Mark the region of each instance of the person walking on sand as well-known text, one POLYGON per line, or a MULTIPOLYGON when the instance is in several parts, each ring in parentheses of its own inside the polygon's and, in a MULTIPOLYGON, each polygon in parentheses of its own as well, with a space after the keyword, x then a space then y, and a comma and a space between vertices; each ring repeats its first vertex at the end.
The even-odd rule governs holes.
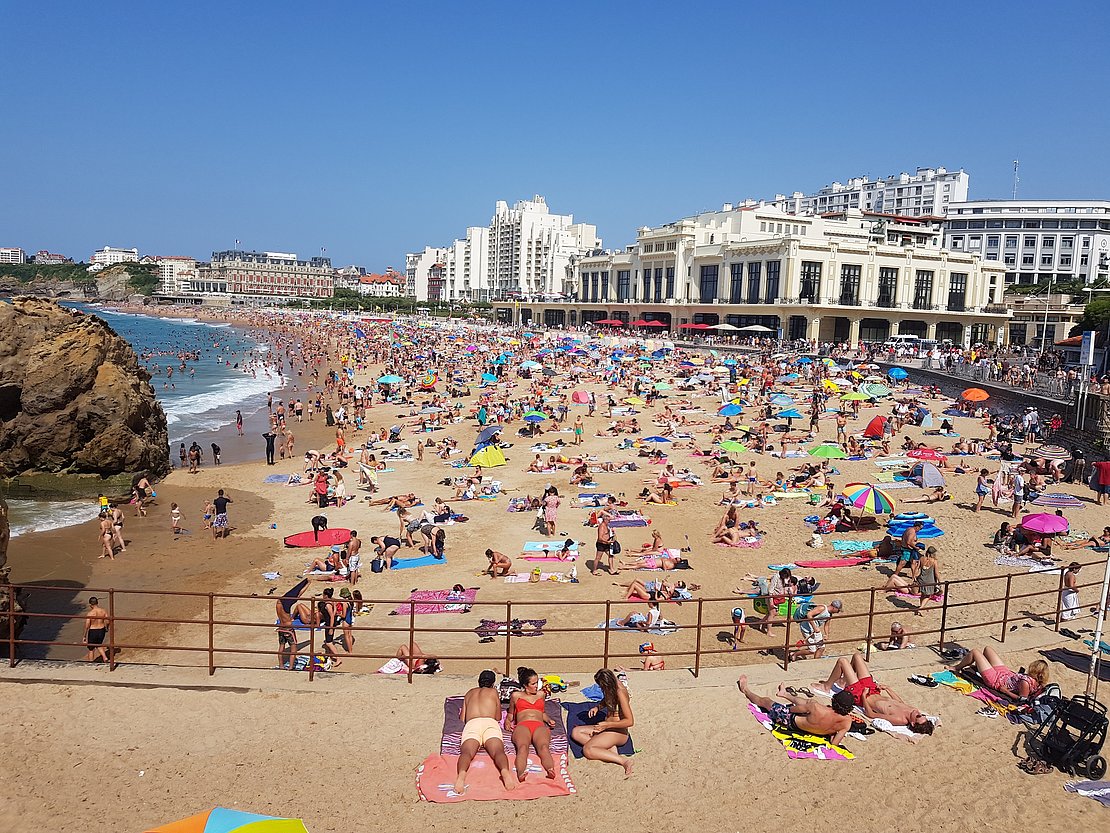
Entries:
POLYGON ((612 575, 620 574, 615 570, 614 556, 612 552, 612 535, 609 525, 609 512, 600 512, 595 547, 595 560, 592 575, 600 575, 601 564, 603 557, 608 560, 608 572, 612 575))
POLYGON ((114 540, 115 544, 119 546, 121 552, 127 552, 124 539, 122 535, 122 530, 124 526, 124 514, 120 508, 113 503, 109 508, 109 515, 112 522, 114 540))
POLYGON ((173 535, 177 536, 183 533, 189 533, 181 525, 184 518, 182 513, 177 503, 173 502, 170 509, 171 529, 173 535))
POLYGON ((226 538, 229 533, 229 523, 227 513, 227 505, 233 502, 231 499, 226 497, 223 489, 219 489, 217 497, 212 502, 216 513, 213 519, 211 527, 214 540, 222 537, 226 538))
POLYGON ((454 790, 455 795, 464 795, 467 789, 466 776, 473 759, 479 750, 484 748, 493 760, 506 790, 514 790, 518 783, 509 767, 500 722, 502 711, 498 692, 493 688, 497 677, 493 671, 485 670, 478 676, 478 685, 465 693, 459 716, 464 722, 461 738, 461 753, 458 759, 457 774, 454 790))
POLYGON ((109 662, 107 651, 103 644, 108 631, 109 613, 98 605, 98 597, 89 597, 89 611, 85 617, 82 641, 87 645, 87 662, 109 662))
POLYGON ((244 436, 243 425, 243 418, 240 410, 236 410, 235 423, 237 432, 240 437, 244 436))
POLYGON ((280 599, 276 601, 277 626, 276 631, 278 643, 278 667, 296 671, 295 664, 298 644, 291 613, 285 606, 286 600, 280 599))
POLYGON ((573 426, 574 434, 574 445, 581 445, 583 441, 583 422, 581 415, 577 415, 573 426))
POLYGON ((98 535, 99 539, 102 544, 102 553, 98 558, 106 558, 114 560, 114 532, 111 519, 107 514, 101 512, 100 519, 100 523, 98 535))

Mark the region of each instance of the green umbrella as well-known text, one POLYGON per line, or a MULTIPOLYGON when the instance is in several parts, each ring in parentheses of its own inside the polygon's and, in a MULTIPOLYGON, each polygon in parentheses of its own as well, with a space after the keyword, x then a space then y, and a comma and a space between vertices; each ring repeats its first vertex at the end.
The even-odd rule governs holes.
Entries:
POLYGON ((656 382, 653 387, 657 391, 666 391, 671 389, 673 387, 671 385, 665 382, 656 382))
POLYGON ((719 443, 719 447, 726 452, 737 453, 744 453, 748 451, 748 448, 743 444, 739 442, 731 440, 727 440, 719 443))
POLYGON ((838 445, 832 444, 823 444, 810 450, 808 455, 822 458, 843 459, 848 456, 838 445))

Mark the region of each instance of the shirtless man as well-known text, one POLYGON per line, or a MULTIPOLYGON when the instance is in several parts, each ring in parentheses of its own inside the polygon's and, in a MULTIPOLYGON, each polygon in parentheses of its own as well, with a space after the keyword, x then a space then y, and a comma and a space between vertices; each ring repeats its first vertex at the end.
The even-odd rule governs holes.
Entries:
POLYGON ((592 573, 596 576, 600 574, 602 558, 608 558, 608 570, 611 575, 619 574, 615 569, 614 558, 612 551, 612 535, 609 525, 609 514, 604 512, 599 514, 599 522, 597 528, 597 538, 595 546, 596 554, 592 573))
POLYGON ((490 549, 485 550, 486 557, 491 561, 487 571, 490 577, 507 576, 512 566, 512 561, 504 553, 490 549))
POLYGON ((782 683, 776 693, 776 699, 759 696, 750 690, 746 675, 741 675, 737 682, 738 688, 751 703, 766 712, 777 726, 787 731, 794 731, 828 738, 833 745, 839 745, 852 727, 851 713, 854 703, 852 695, 839 691, 833 698, 831 707, 824 704, 813 698, 806 698, 787 694, 782 683))
POLYGON ((278 667, 290 670, 296 670, 294 666, 297 653, 297 639, 293 625, 293 618, 290 611, 286 610, 283 600, 277 600, 276 605, 276 611, 278 623, 276 630, 278 645, 278 667))
POLYGON ((497 677, 493 671, 485 670, 479 675, 477 687, 471 689, 465 694, 459 717, 465 722, 461 737, 461 753, 458 760, 457 771, 458 775, 453 791, 460 796, 466 792, 466 775, 472 761, 479 749, 484 748, 491 757, 507 790, 515 789, 517 781, 509 767, 504 745, 500 722, 502 711, 498 693, 494 686, 497 677))
POLYGON ((906 704, 904 700, 890 689, 875 682, 863 657, 856 652, 850 660, 845 657, 838 658, 827 681, 812 684, 814 688, 831 694, 834 686, 840 686, 852 696, 855 705, 861 708, 868 719, 883 718, 895 726, 905 726, 913 733, 931 735, 935 726, 922 711, 906 704))
POLYGON ((109 618, 108 612, 99 606, 97 597, 90 597, 89 602, 90 609, 85 618, 83 640, 87 647, 87 662, 110 662, 107 650, 103 644, 107 634, 109 618))

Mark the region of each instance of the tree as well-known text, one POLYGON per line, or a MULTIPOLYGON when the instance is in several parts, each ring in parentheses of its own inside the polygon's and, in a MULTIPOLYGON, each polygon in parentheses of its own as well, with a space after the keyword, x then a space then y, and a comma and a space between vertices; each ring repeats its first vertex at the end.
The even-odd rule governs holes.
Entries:
POLYGON ((1071 330, 1069 335, 1078 335, 1088 330, 1092 330, 1100 332, 1105 330, 1110 319, 1110 298, 1095 300, 1085 306, 1083 315, 1079 321, 1071 330))

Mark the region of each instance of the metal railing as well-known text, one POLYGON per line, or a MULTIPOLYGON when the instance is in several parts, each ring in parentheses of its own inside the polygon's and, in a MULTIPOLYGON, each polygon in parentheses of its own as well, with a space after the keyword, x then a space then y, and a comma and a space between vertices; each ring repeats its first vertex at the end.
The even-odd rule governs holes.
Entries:
MULTIPOLYGON (((81 588, 81 595, 96 594, 107 599, 106 650, 109 670, 116 670, 119 651, 154 652, 150 658, 128 657, 128 663, 158 665, 161 652, 177 656, 201 656, 211 676, 219 668, 247 668, 251 658, 281 656, 280 649, 244 646, 242 633, 277 629, 276 620, 256 621, 254 609, 260 604, 273 606, 281 596, 81 588), (199 608, 199 615, 189 617, 136 615, 124 611, 148 601, 160 609, 168 599, 182 599, 199 608), (158 643, 144 642, 133 631, 145 624, 177 627, 158 643)), ((566 601, 471 602, 471 611, 485 610, 504 615, 503 626, 493 629, 503 644, 483 653, 435 653, 439 661, 472 661, 501 666, 508 675, 517 662, 589 660, 607 668, 612 660, 638 658, 640 653, 614 649, 613 635, 627 631, 612 627, 614 609, 640 604, 636 600, 566 601), (528 650, 534 638, 513 624, 542 608, 594 612, 588 622, 603 614, 605 625, 543 626, 543 634, 576 634, 573 654, 528 650)), ((941 602, 927 609, 940 612, 939 627, 906 631, 920 647, 932 636, 941 650, 954 634, 965 633, 985 637, 998 626, 997 639, 1004 643, 1013 624, 1032 619, 1059 631, 1062 615, 1063 570, 1052 587, 1034 587, 1047 576, 1040 573, 1020 573, 945 581, 941 602), (994 606, 993 613, 978 614, 987 606, 994 606), (989 593, 990 585, 998 586, 999 595, 989 593), (1034 603, 1051 596, 1048 606, 1034 603), (1026 609, 1015 611, 1015 603, 1024 603, 1026 609), (973 591, 988 588, 986 595, 973 591)), ((714 662, 725 655, 747 662, 760 654, 772 656, 788 669, 795 649, 804 654, 804 645, 794 639, 809 626, 791 614, 795 601, 785 616, 746 622, 739 643, 732 640, 732 609, 740 603, 761 601, 770 611, 778 607, 769 596, 733 596, 725 598, 700 598, 684 603, 694 609, 693 621, 676 626, 677 633, 686 635, 685 646, 656 651, 655 657, 682 658, 696 678, 707 660, 714 662), (756 627, 783 627, 783 639, 743 644, 744 635, 756 627), (709 647, 705 635, 712 634, 712 644, 726 643, 724 647, 709 647)), ((43 653, 42 659, 74 659, 49 655, 54 648, 86 648, 86 644, 62 636, 64 626, 85 619, 85 612, 71 612, 77 604, 73 587, 8 585, 9 610, 24 593, 68 596, 58 611, 30 611, 8 618, 7 649, 10 667, 15 668, 29 647, 43 653), (17 620, 23 618, 32 636, 17 634, 17 620), (57 632, 50 636, 32 633, 53 627, 57 632)), ((885 611, 876 608, 877 596, 892 593, 879 587, 813 594, 812 602, 825 605, 834 598, 844 599, 844 611, 834 616, 829 631, 849 635, 824 639, 824 647, 854 645, 869 659, 876 644, 889 634, 889 623, 913 610, 908 603, 885 611)), ((401 637, 409 657, 415 654, 418 636, 455 634, 474 636, 478 628, 425 625, 412 600, 336 599, 328 601, 367 605, 408 606, 408 612, 386 625, 335 624, 334 628, 307 627, 307 646, 297 640, 293 655, 308 655, 307 676, 314 678, 318 651, 329 651, 326 643, 319 640, 321 630, 351 635, 381 634, 401 637)), ((389 660, 398 652, 342 652, 339 659, 389 660)), ((315 610, 322 596, 301 596, 315 610)), ((1078 589, 1101 587, 1101 580, 1078 585, 1078 589)), ((637 638, 651 638, 651 633, 633 632, 637 638)), ((412 663, 408 661, 407 679, 412 680, 412 663)), ((1104 561, 1092 561, 1082 566, 1103 565, 1104 561)))
POLYGON ((1078 387, 1078 380, 1058 379, 1053 371, 1039 371, 1030 384, 1013 384, 1007 381, 994 369, 993 362, 986 362, 981 364, 955 363, 949 368, 942 357, 934 362, 923 359, 923 368, 940 370, 953 376, 971 381, 984 382, 1010 388, 1016 392, 1023 392, 1035 394, 1069 403, 1073 401, 1078 387))

